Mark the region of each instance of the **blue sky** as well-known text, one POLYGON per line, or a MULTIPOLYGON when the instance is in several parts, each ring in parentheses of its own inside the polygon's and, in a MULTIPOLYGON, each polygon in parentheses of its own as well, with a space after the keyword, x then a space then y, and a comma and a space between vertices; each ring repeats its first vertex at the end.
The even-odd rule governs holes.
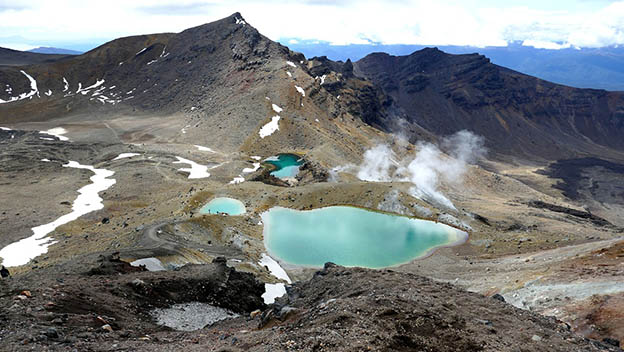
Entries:
POLYGON ((624 44, 624 1, 582 0, 501 1, 487 0, 393 0, 383 1, 353 0, 332 1, 326 0, 285 1, 275 0, 256 1, 142 0, 122 1, 46 0, 0 0, 0 46, 24 50, 38 46, 53 46, 85 50, 118 37, 139 34, 180 31, 190 27, 213 21, 240 11, 248 22, 271 39, 317 40, 337 44, 367 43, 441 45, 501 46, 511 41, 521 41, 527 45, 546 48, 577 47, 596 47, 624 44))

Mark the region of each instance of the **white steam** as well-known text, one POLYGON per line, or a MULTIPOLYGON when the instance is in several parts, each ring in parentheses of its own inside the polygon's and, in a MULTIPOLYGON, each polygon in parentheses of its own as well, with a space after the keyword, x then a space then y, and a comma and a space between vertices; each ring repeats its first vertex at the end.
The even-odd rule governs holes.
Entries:
POLYGON ((396 160, 394 153, 388 145, 381 144, 369 150, 364 153, 364 159, 357 174, 358 178, 365 181, 382 182, 392 181, 391 169, 400 165, 396 160))
POLYGON ((438 147, 430 143, 419 143, 419 150, 414 157, 409 156, 397 161, 397 156, 388 145, 379 145, 365 152, 363 163, 358 167, 357 177, 362 180, 377 182, 399 181, 410 182, 414 185, 409 191, 415 197, 435 203, 451 209, 455 209, 453 203, 439 190, 439 186, 442 181, 453 184, 460 184, 463 176, 467 169, 467 164, 472 163, 484 156, 486 151, 483 144, 483 138, 468 131, 463 130, 444 139, 441 144, 442 148, 447 152, 448 156, 443 153, 438 147))

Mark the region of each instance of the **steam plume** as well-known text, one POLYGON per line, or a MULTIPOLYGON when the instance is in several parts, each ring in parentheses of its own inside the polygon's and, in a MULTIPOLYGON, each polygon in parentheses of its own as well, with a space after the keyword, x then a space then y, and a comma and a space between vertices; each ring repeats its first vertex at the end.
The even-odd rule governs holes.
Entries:
POLYGON ((438 147, 430 143, 419 143, 419 150, 415 156, 397 160, 397 156, 388 145, 381 144, 365 152, 363 162, 358 168, 357 177, 362 180, 377 182, 399 181, 410 182, 414 185, 409 192, 414 196, 455 210, 453 203, 444 195, 440 192, 438 188, 441 181, 456 184, 461 183, 463 176, 467 169, 467 163, 473 163, 485 155, 486 151, 483 138, 468 131, 463 130, 442 140, 441 146, 449 156, 445 155, 438 147))

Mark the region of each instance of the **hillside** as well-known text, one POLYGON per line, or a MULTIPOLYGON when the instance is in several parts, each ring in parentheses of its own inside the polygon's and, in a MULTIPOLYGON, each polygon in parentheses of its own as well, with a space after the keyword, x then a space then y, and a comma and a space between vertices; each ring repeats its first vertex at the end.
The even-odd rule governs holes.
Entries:
POLYGON ((78 55, 82 54, 82 52, 73 50, 60 48, 52 47, 38 47, 27 51, 29 52, 45 54, 51 54, 72 55, 78 55))
POLYGON ((67 57, 68 56, 63 54, 59 55, 55 55, 44 53, 24 52, 0 47, 0 66, 18 66, 35 64, 40 63, 51 63, 67 57))
POLYGON ((494 152, 523 157, 530 160, 536 157, 551 160, 585 154, 622 158, 624 125, 624 94, 599 90, 579 89, 558 85, 516 72, 490 63, 488 59, 477 54, 449 55, 434 48, 421 50, 407 56, 392 56, 382 53, 369 55, 354 64, 356 74, 365 77, 383 89, 406 114, 408 121, 424 128, 437 135, 447 135, 463 129, 467 129, 486 137, 486 146, 494 152))
MULTIPOLYGON (((364 125, 358 117, 352 117, 357 105, 378 104, 374 102, 361 102, 376 96, 359 97, 350 93, 352 86, 346 87, 341 101, 323 90, 318 79, 308 73, 307 64, 303 56, 269 40, 245 22, 239 13, 222 20, 190 29, 177 34, 156 34, 117 39, 81 55, 56 63, 23 67, 0 68, 0 82, 8 82, 13 93, 0 91, 0 99, 10 103, 0 104, 0 124, 13 125, 28 121, 46 121, 63 115, 84 124, 84 115, 109 117, 121 114, 169 116, 176 114, 186 115, 162 120, 165 124, 179 126, 176 133, 179 140, 193 139, 202 144, 220 144, 227 151, 254 148, 259 152, 266 148, 276 152, 281 148, 309 150, 327 144, 340 145, 343 153, 361 152, 358 134, 376 134, 372 129, 352 129, 354 140, 342 138, 344 131, 340 125, 364 125), (261 138, 257 131, 275 115, 272 103, 283 109, 280 124, 285 132, 268 139, 261 138), (24 93, 27 100, 17 100, 17 92, 31 92, 32 98, 24 93), (32 87, 26 73, 36 81, 36 92, 32 87)), ((137 125, 116 134, 146 139, 137 128, 147 121, 137 118, 137 125)), ((359 80, 353 80, 354 85, 371 85, 359 80)))

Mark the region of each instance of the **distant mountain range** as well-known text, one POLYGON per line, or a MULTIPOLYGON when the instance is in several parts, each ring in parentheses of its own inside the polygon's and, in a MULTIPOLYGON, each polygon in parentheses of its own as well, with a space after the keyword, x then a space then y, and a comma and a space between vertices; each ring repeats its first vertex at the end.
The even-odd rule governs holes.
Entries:
POLYGON ((28 51, 28 52, 44 54, 53 54, 72 55, 78 55, 82 54, 82 52, 73 50, 60 48, 50 47, 40 47, 29 50, 28 51))
MULTIPOLYGON (((528 47, 517 42, 505 47, 488 47, 482 48, 466 46, 437 46, 440 50, 453 54, 479 53, 489 58, 492 63, 505 67, 552 82, 579 88, 589 88, 624 91, 624 47, 584 48, 580 49, 570 48, 557 50, 528 47)), ((296 42, 285 39, 281 41, 293 50, 303 52, 307 57, 326 56, 332 60, 338 60, 345 61, 349 59, 356 61, 371 53, 382 52, 398 56, 407 55, 427 47, 422 45, 389 45, 373 44, 351 45, 332 45, 322 42, 296 42)))
MULTIPOLYGON (((0 112, 0 122, 16 122, 21 119, 44 120, 72 114, 102 112, 117 114, 126 110, 177 114, 182 111, 202 112, 202 117, 193 133, 209 133, 217 139, 214 126, 221 126, 223 133, 218 143, 229 143, 233 149, 246 145, 273 147, 255 132, 274 112, 250 107, 267 104, 266 99, 280 91, 296 113, 293 118, 292 132, 280 133, 269 140, 277 145, 318 146, 326 135, 334 143, 354 136, 330 129, 326 131, 306 122, 305 117, 311 120, 356 119, 383 130, 396 132, 398 127, 413 142, 448 135, 466 129, 483 136, 491 153, 533 159, 554 160, 579 155, 620 158, 624 147, 624 93, 590 89, 577 89, 555 84, 493 64, 487 57, 477 54, 451 55, 436 49, 424 49, 402 56, 378 53, 369 55, 357 61, 337 62, 321 57, 306 60, 304 56, 266 38, 243 20, 239 13, 222 20, 176 33, 142 35, 117 39, 79 56, 58 56, 55 61, 40 61, 31 67, 15 66, 21 60, 27 65, 54 56, 5 50, 0 57, 13 66, 0 66, 0 83, 7 87, 0 95, 0 112), (246 108, 233 114, 230 109, 235 106, 246 108)), ((603 73, 624 69, 616 66, 618 55, 606 56, 600 63, 595 54, 587 56, 591 66, 601 68, 603 73)), ((515 48, 519 51, 518 63, 531 48, 511 47, 500 51, 504 54, 515 48)))
MULTIPOLYGON (((519 42, 514 42, 505 47, 437 46, 442 51, 453 54, 460 54, 479 53, 489 58, 492 63, 505 67, 555 83, 581 88, 604 89, 614 91, 624 91, 624 47, 582 48, 569 48, 557 50, 549 49, 539 49, 528 46, 524 46, 519 42)), ((370 44, 334 45, 324 42, 302 41, 293 41, 286 39, 280 41, 293 50, 301 52, 308 58, 326 56, 330 59, 344 61, 348 59, 356 61, 372 53, 382 52, 398 56, 408 55, 416 51, 433 46, 399 44, 393 45, 370 44)), ((84 52, 74 50, 52 47, 39 47, 27 51, 33 53, 63 55, 79 55, 84 52)))

